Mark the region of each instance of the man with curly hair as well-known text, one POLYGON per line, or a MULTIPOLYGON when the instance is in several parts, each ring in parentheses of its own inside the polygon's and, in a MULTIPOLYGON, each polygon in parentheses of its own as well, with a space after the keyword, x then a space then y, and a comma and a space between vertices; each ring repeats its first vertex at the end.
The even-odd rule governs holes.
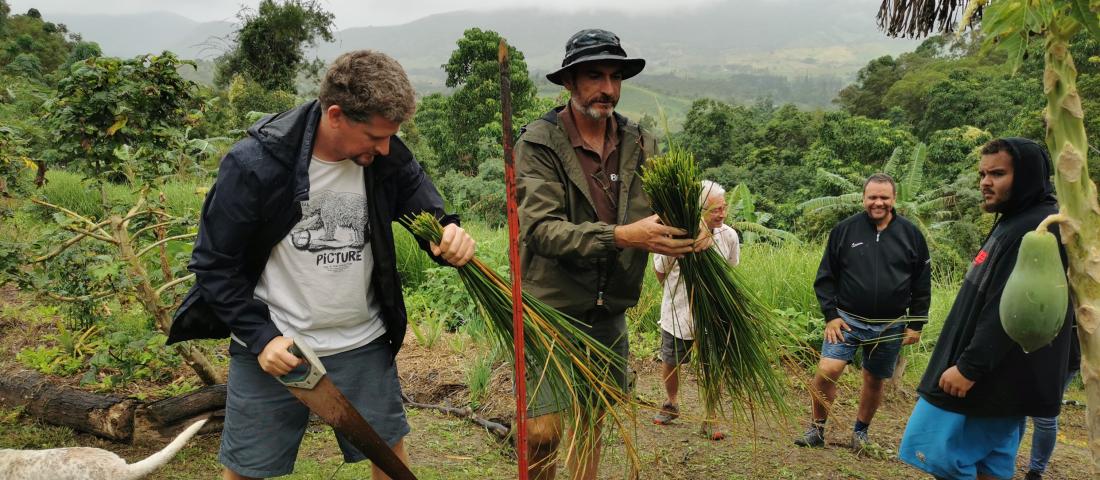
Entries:
MULTIPOLYGON (((403 437, 409 432, 394 360, 405 335, 407 320, 396 263, 392 221, 428 211, 446 226, 440 244, 421 244, 440 264, 463 265, 474 255, 474 242, 459 225, 457 216, 447 214, 435 187, 397 134, 400 124, 415 113, 415 93, 403 69, 395 60, 379 52, 360 50, 341 55, 329 69, 323 81, 318 99, 257 121, 222 160, 215 185, 206 196, 190 267, 197 280, 174 319, 168 343, 197 338, 232 338, 226 413, 219 458, 225 479, 265 478, 290 474, 310 413, 275 377, 288 373, 301 362, 287 350, 294 342, 306 344, 319 355, 333 382, 406 464, 403 437)), ((336 437, 347 462, 358 462, 366 457, 337 432, 336 437)), ((372 478, 389 478, 375 466, 372 478)))

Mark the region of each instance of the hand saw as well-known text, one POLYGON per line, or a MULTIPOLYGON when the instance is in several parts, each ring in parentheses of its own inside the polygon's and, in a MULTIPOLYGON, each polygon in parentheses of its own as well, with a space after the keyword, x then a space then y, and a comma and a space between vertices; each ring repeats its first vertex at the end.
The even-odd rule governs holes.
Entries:
POLYGON ((394 452, 336 387, 328 376, 326 370, 317 356, 307 345, 295 343, 287 350, 303 360, 306 368, 304 372, 294 371, 276 378, 296 397, 327 424, 340 433, 365 455, 379 468, 394 480, 416 480, 415 476, 394 452))

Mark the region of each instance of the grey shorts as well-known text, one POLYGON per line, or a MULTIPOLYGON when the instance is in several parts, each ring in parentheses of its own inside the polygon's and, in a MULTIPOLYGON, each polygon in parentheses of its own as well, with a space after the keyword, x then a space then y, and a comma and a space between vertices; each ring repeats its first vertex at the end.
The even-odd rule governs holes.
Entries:
MULTIPOLYGON (((309 410, 272 376, 262 371, 254 355, 231 351, 226 412, 218 460, 221 464, 240 475, 263 478, 280 476, 292 473, 299 446, 309 421, 309 410)), ((357 349, 321 358, 333 382, 384 440, 392 447, 410 432, 402 402, 396 367, 390 348, 383 338, 357 349)), ((336 437, 346 462, 357 462, 367 458, 337 432, 336 437)))
MULTIPOLYGON (((593 310, 586 315, 583 321, 586 325, 578 323, 578 327, 596 340, 608 346, 621 357, 619 362, 615 365, 611 365, 611 373, 621 388, 625 391, 629 389, 629 383, 627 370, 627 359, 629 355, 629 340, 625 312, 612 315, 593 310)), ((527 371, 528 418, 531 418, 547 414, 560 412, 566 409, 571 403, 568 398, 561 398, 548 388, 537 388, 538 379, 543 375, 541 371, 527 371)))
POLYGON ((661 347, 660 352, 661 360, 666 364, 673 365, 687 364, 691 358, 691 353, 694 345, 694 341, 681 339, 661 328, 661 347))

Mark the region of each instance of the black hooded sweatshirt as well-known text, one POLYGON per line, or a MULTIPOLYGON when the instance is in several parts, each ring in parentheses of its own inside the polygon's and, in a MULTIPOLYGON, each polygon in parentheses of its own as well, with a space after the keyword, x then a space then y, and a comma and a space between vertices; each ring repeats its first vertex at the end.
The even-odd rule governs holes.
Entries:
MULTIPOLYGON (((1033 141, 1019 138, 1008 138, 1014 167, 1011 196, 998 210, 1000 217, 969 268, 939 338, 918 390, 925 400, 942 409, 966 415, 988 417, 1023 416, 1053 417, 1059 414, 1064 381, 1069 363, 1072 324, 1072 305, 1067 309, 1064 327, 1052 343, 1029 354, 1007 336, 1000 323, 999 306, 1002 292, 1015 263, 1023 235, 1032 230, 1046 217, 1058 211, 1053 191, 1050 160, 1043 148, 1033 141), (951 397, 938 386, 943 372, 955 365, 962 375, 975 382, 965 398, 951 397)), ((1067 264, 1065 253, 1059 241, 1063 267, 1067 264)), ((1049 230, 1058 236, 1057 227, 1049 230)))

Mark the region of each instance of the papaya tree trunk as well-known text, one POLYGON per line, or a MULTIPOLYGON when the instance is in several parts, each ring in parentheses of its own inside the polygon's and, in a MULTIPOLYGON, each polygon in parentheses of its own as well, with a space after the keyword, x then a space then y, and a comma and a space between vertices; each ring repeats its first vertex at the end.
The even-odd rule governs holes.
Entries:
MULTIPOLYGON (((167 308, 161 303, 159 294, 150 282, 148 273, 141 259, 135 252, 128 230, 128 223, 116 215, 111 220, 112 234, 117 242, 121 258, 127 265, 136 284, 136 291, 138 299, 147 313, 154 317, 157 328, 167 334, 171 324, 170 314, 167 308)), ((202 351, 186 342, 175 344, 174 348, 188 366, 190 366, 206 385, 223 384, 224 380, 202 351)))
POLYGON ((1087 397, 1087 422, 1093 474, 1100 475, 1100 208, 1095 184, 1090 180, 1086 162, 1088 147, 1083 119, 1084 114, 1076 84, 1077 72, 1069 50, 1069 42, 1075 28, 1067 31, 1057 22, 1053 22, 1045 40, 1044 93, 1047 99, 1046 114, 1046 143, 1055 162, 1055 181, 1061 214, 1070 219, 1060 225, 1061 236, 1069 258, 1069 283, 1074 295, 1079 338, 1082 352, 1081 371, 1087 397))

